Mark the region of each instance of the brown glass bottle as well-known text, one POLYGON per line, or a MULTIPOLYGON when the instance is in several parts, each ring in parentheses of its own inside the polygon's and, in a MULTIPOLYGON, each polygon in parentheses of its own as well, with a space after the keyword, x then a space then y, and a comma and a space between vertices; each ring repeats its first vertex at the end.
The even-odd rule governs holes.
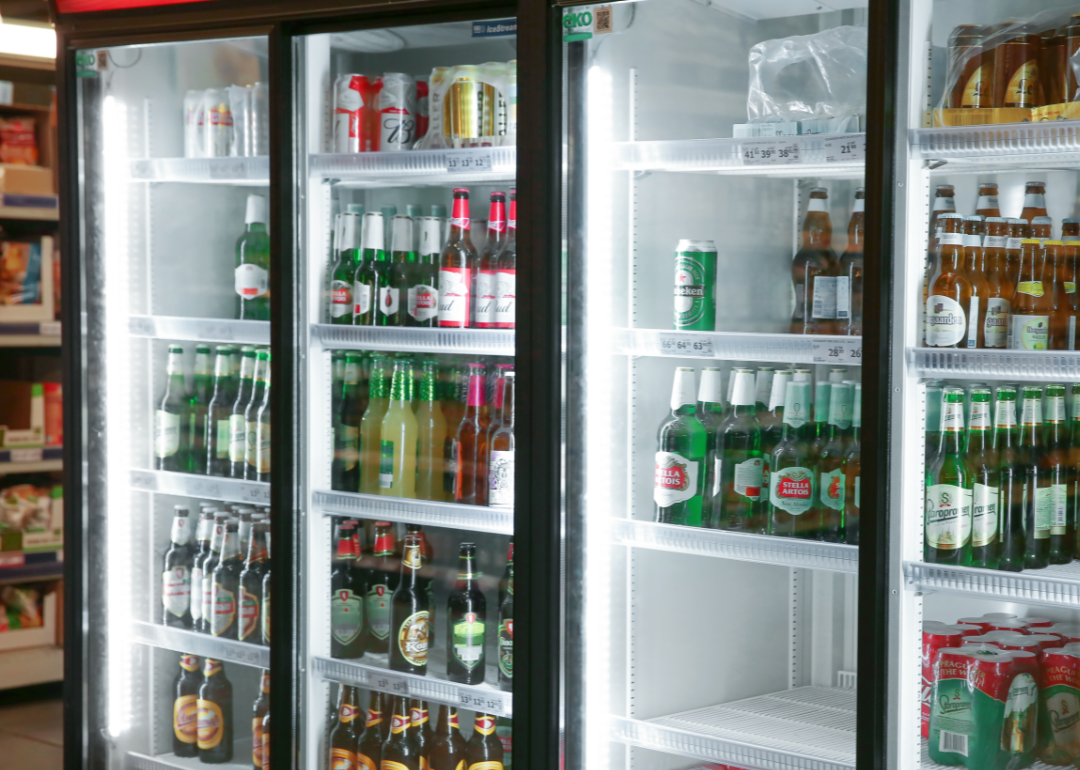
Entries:
POLYGON ((453 206, 449 239, 443 248, 439 263, 439 297, 438 326, 446 328, 465 328, 469 326, 472 310, 472 276, 477 267, 477 253, 470 238, 469 191, 465 188, 455 188, 453 192, 453 206))
POLYGON ((1070 19, 1065 29, 1065 36, 1066 60, 1071 64, 1066 67, 1065 78, 1065 89, 1066 101, 1074 101, 1077 96, 1078 84, 1075 72, 1071 66, 1072 58, 1076 51, 1080 49, 1080 14, 1073 14, 1070 19))
POLYGON ((1046 240, 1051 238, 1052 230, 1052 219, 1048 216, 1035 216, 1031 222, 1032 237, 1041 240, 1046 240))
POLYGON ((198 692, 203 680, 200 670, 200 662, 197 656, 182 653, 179 663, 179 671, 173 685, 173 753, 179 757, 194 757, 198 755, 197 736, 197 707, 198 692))
POLYGON ((936 237, 940 227, 937 219, 944 214, 956 214, 955 199, 955 189, 953 185, 938 185, 935 190, 929 228, 928 253, 934 253, 936 249, 936 237))
POLYGON ((478 713, 475 720, 473 734, 466 747, 466 770, 503 770, 503 762, 504 754, 502 744, 496 733, 496 718, 492 715, 478 713))
POLYGON ((858 336, 862 334, 864 250, 865 230, 865 190, 861 187, 856 190, 851 219, 849 223, 847 245, 839 263, 839 273, 837 279, 837 323, 841 334, 858 336))
POLYGON ((1019 275, 1021 244, 1022 239, 1031 238, 1031 230, 1027 220, 1015 218, 1009 220, 1009 233, 1006 243, 1006 252, 1007 256, 1006 267, 1010 281, 1015 285, 1019 280, 1019 275))
POLYGON ((998 197, 998 185, 995 183, 981 183, 979 186, 979 195, 976 207, 976 214, 987 219, 1001 216, 998 197))
POLYGON ((383 727, 384 723, 384 718, 382 706, 382 696, 379 692, 371 691, 370 696, 370 702, 366 717, 365 729, 360 739, 357 755, 361 767, 378 769, 381 765, 382 746, 385 739, 383 727))
MULTIPOLYGON (((1025 193, 1023 207, 1020 218, 1033 225, 1035 218, 1048 216, 1045 199, 1045 182, 1031 181, 1025 184, 1025 193)), ((1030 235, 1020 237, 1035 237, 1033 230, 1030 235)))
POLYGON ((1040 82, 1038 62, 1041 41, 1038 34, 1018 34, 1005 40, 995 48, 994 67, 995 84, 994 89, 995 99, 1000 98, 1001 103, 993 105, 1008 108, 1023 108, 1032 109, 1043 105, 1042 87, 1040 82))
POLYGON ((355 770, 358 766, 358 758, 361 736, 357 729, 364 721, 362 708, 359 702, 359 693, 357 688, 349 685, 341 685, 338 700, 335 723, 329 735, 329 747, 328 770, 355 770))
POLYGON ((254 643, 261 643, 262 597, 262 585, 269 568, 269 552, 268 548, 269 524, 266 520, 254 523, 243 570, 240 575, 239 588, 239 617, 238 640, 254 643))
POLYGON ((1022 350, 1048 350, 1053 343, 1049 322, 1052 308, 1049 283, 1045 279, 1045 261, 1040 242, 1035 239, 1022 239, 1021 244, 1020 275, 1012 301, 1008 348, 1022 350))
POLYGON ((456 477, 454 487, 454 498, 456 502, 475 505, 487 505, 488 480, 487 476, 488 452, 488 431, 490 419, 485 406, 485 379, 483 363, 468 364, 468 391, 466 408, 460 423, 456 428, 455 457, 456 477))
POLYGON ((390 733, 383 745, 380 767, 386 770, 421 770, 420 751, 414 740, 410 729, 411 717, 407 697, 403 695, 394 698, 394 702, 390 733))
POLYGON ((331 584, 331 658, 355 659, 363 657, 368 641, 368 632, 364 610, 366 592, 363 578, 354 555, 354 521, 339 523, 336 541, 337 545, 332 563, 331 584))
POLYGON ((462 764, 465 760, 466 752, 466 742, 460 734, 457 711, 451 706, 446 704, 441 704, 439 708, 438 723, 431 744, 428 759, 428 766, 430 770, 460 770, 462 764))
POLYGON ((410 730, 414 741, 418 747, 421 760, 421 767, 426 768, 430 763, 430 750, 434 734, 426 701, 418 699, 410 699, 410 730))
POLYGON ((999 217, 991 217, 986 220, 987 233, 983 243, 984 276, 987 285, 986 308, 982 330, 982 336, 986 347, 1002 349, 1007 346, 1008 322, 1011 305, 1011 299, 1015 292, 1015 285, 1010 281, 1006 268, 1007 251, 1006 246, 1008 227, 1006 219, 999 217))
POLYGON ((946 108, 978 108, 987 107, 981 69, 983 29, 979 26, 970 24, 956 26, 950 35, 948 69, 946 80, 948 91, 946 108))
POLYGON ((1077 291, 1077 259, 1080 254, 1080 220, 1073 218, 1062 219, 1062 238, 1065 267, 1065 276, 1063 280, 1065 288, 1066 295, 1070 302, 1074 311, 1080 310, 1080 295, 1077 291))
POLYGON ((401 563, 399 583, 393 595, 391 611, 391 639, 389 663, 391 670, 422 676, 426 675, 429 656, 431 630, 427 595, 422 584, 421 573, 423 561, 420 539, 415 535, 407 535, 404 539, 404 546, 401 563))
POLYGON ((938 268, 929 283, 929 295, 925 306, 926 320, 926 347, 962 347, 968 332, 967 318, 972 296, 972 286, 965 273, 963 262, 963 251, 962 216, 955 214, 944 214, 939 219, 943 227, 938 240, 936 261, 938 268))
POLYGON ((972 294, 967 316, 968 326, 966 341, 968 348, 986 348, 985 326, 988 303, 989 288, 985 273, 985 256, 981 237, 977 231, 983 228, 982 218, 977 215, 973 217, 966 217, 964 221, 964 253, 963 264, 966 275, 972 286, 972 294))
POLYGON ((1071 68, 1067 59, 1068 51, 1065 27, 1042 32, 1039 61, 1039 71, 1044 105, 1062 104, 1070 100, 1066 94, 1067 84, 1065 72, 1071 68))
POLYGON ((198 699, 197 732, 198 754, 201 762, 209 764, 217 764, 229 762, 233 755, 233 728, 232 687, 225 675, 221 661, 206 658, 204 662, 203 671, 204 679, 199 691, 198 699))
POLYGON ((268 741, 268 736, 264 736, 263 727, 265 718, 269 712, 269 698, 270 688, 269 673, 268 669, 263 669, 261 675, 260 692, 252 707, 252 758, 253 770, 261 770, 266 764, 264 754, 265 741, 268 741))
POLYGON ((364 610, 369 632, 367 651, 373 653, 389 653, 391 644, 391 601, 393 593, 398 584, 398 566, 395 554, 395 544, 392 524, 388 522, 376 522, 373 555, 373 563, 367 581, 367 593, 364 610))
POLYGON ((1052 299, 1050 321, 1050 349, 1059 350, 1076 350, 1076 335, 1077 315, 1068 292, 1068 285, 1072 286, 1075 294, 1075 284, 1070 273, 1066 247, 1062 241, 1046 240, 1042 243, 1045 250, 1045 275, 1052 299))
POLYGON ((828 211, 827 192, 824 188, 813 188, 809 193, 808 207, 802 230, 802 244, 794 258, 792 268, 794 303, 791 327, 791 334, 826 334, 834 332, 836 308, 836 260, 831 248, 832 227, 828 211))

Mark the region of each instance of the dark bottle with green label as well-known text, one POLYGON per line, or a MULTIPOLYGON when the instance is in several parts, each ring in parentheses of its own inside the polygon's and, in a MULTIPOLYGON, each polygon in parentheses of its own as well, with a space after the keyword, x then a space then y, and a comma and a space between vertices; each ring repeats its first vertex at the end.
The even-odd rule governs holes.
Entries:
POLYGON ((242 352, 239 387, 229 415, 228 477, 243 479, 246 464, 245 455, 247 433, 246 410, 251 400, 254 391, 257 366, 261 367, 266 361, 259 362, 255 347, 245 347, 242 352))
POLYGON ((1025 386, 1022 391, 1020 430, 1018 449, 1024 487, 1023 501, 1026 544, 1024 563, 1025 570, 1045 567, 1049 564, 1051 513, 1053 505, 1053 492, 1050 475, 1040 466, 1043 449, 1042 432, 1042 391, 1039 387, 1025 386))
POLYGON ((735 379, 732 391, 730 412, 718 429, 717 452, 719 465, 718 484, 713 500, 712 517, 708 524, 711 528, 765 535, 767 528, 765 505, 761 492, 765 462, 761 452, 761 429, 756 417, 755 373, 748 369, 734 369, 731 376, 735 379))
POLYGON ((337 250, 338 259, 331 272, 329 306, 330 324, 353 324, 354 302, 353 287, 355 275, 361 264, 361 253, 358 247, 361 225, 361 218, 359 214, 351 212, 339 214, 335 231, 338 241, 331 246, 337 250))
POLYGON ((942 409, 941 439, 938 452, 927 472, 926 483, 924 557, 925 562, 968 566, 971 560, 971 481, 965 465, 962 448, 964 425, 964 390, 957 388, 945 388, 942 409))
POLYGON ((380 298, 390 287, 390 263, 384 239, 384 219, 381 213, 369 212, 364 214, 361 238, 362 254, 361 262, 355 273, 353 288, 353 321, 355 325, 373 326, 378 325, 385 326, 389 316, 380 312, 377 306, 380 298))
POLYGON ((999 503, 998 508, 999 516, 998 535, 1000 543, 998 569, 1017 572, 1022 571, 1026 547, 1026 537, 1024 523, 1024 483, 1023 468, 1019 461, 1018 438, 1016 424, 1016 388, 1009 386, 1002 386, 997 389, 997 400, 995 410, 995 430, 994 447, 998 469, 999 503))
POLYGON ((455 586, 449 597, 447 607, 447 678, 451 681, 463 684, 474 685, 485 681, 486 600, 478 582, 480 575, 476 563, 476 546, 472 543, 462 543, 459 552, 459 570, 455 586))
POLYGON ((428 598, 421 581, 421 572, 423 565, 422 545, 417 535, 407 535, 404 540, 398 586, 393 594, 391 607, 390 624, 391 632, 389 661, 391 670, 423 676, 427 673, 431 627, 428 606, 428 598))
POLYGON ((498 647, 499 685, 503 691, 512 691, 513 678, 514 606, 514 584, 512 550, 512 546, 508 562, 507 569, 509 576, 505 596, 499 605, 498 647))
POLYGON ((853 388, 851 383, 835 382, 831 384, 828 430, 828 441, 822 449, 818 462, 818 507, 819 518, 817 538, 830 542, 843 542, 844 522, 843 517, 846 489, 846 480, 844 474, 845 453, 847 446, 845 436, 852 424, 852 410, 853 388))
POLYGON ((361 658, 367 646, 367 626, 364 613, 365 595, 364 585, 354 558, 354 521, 344 521, 339 524, 336 541, 336 549, 332 564, 331 583, 331 657, 349 659, 361 658))
POLYGON ((1068 524, 1068 505, 1070 440, 1066 417, 1064 384, 1048 384, 1046 388, 1046 409, 1043 440, 1044 449, 1039 458, 1040 469, 1048 476, 1051 489, 1050 514, 1050 537, 1048 558, 1050 564, 1066 564, 1071 562, 1075 555, 1074 540, 1068 524))
POLYGON ((775 536, 807 538, 813 537, 816 526, 814 515, 816 499, 816 467, 810 456, 810 444, 813 438, 814 424, 810 418, 810 383, 806 381, 790 381, 786 383, 783 416, 783 439, 771 456, 769 464, 768 534, 775 536))
POLYGON ((692 368, 680 367, 675 370, 671 399, 671 412, 659 425, 655 458, 654 487, 655 519, 658 523, 676 524, 699 527, 703 525, 702 514, 705 481, 707 476, 705 465, 708 444, 706 431, 695 415, 694 372, 692 368))
POLYGON ((237 470, 234 464, 234 478, 242 478, 253 481, 257 479, 258 471, 259 411, 265 401, 270 380, 270 354, 268 350, 259 350, 256 356, 255 383, 251 398, 244 410, 244 423, 246 430, 244 445, 244 465, 239 471, 240 475, 236 475, 237 470))
POLYGON ((994 446, 991 418, 991 392, 989 388, 975 387, 971 392, 970 414, 966 458, 967 469, 972 481, 972 559, 971 566, 992 569, 997 569, 1001 544, 999 533, 999 500, 1000 494, 998 458, 994 446))
POLYGON ((392 525, 388 522, 376 522, 373 555, 373 563, 368 582, 365 611, 369 629, 367 651, 371 653, 389 653, 391 645, 391 601, 393 593, 398 584, 398 568, 395 557, 395 541, 392 525))

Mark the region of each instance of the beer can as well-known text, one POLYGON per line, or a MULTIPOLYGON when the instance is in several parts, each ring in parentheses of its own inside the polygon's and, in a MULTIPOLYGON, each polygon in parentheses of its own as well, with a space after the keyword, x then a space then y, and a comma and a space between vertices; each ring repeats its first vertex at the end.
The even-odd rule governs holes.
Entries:
POLYGON ((416 82, 414 78, 404 73, 385 73, 382 77, 382 86, 379 97, 380 142, 379 147, 381 151, 400 151, 413 149, 416 138, 416 82))
POLYGON ((1043 679, 1041 691, 1042 711, 1045 718, 1041 720, 1040 757, 1044 762, 1056 765, 1075 765, 1080 757, 1080 650, 1053 649, 1043 652, 1043 679))
POLYGON ((269 155, 269 96, 267 84, 257 81, 252 88, 252 108, 251 112, 252 126, 252 155, 263 156, 269 155))
POLYGON ((208 89, 204 92, 203 105, 202 144, 205 157, 225 157, 229 155, 232 141, 233 124, 228 95, 226 89, 208 89))
POLYGON ((252 134, 253 124, 251 114, 251 87, 232 85, 227 88, 229 104, 233 125, 229 154, 234 157, 245 157, 253 155, 252 144, 252 134))
POLYGON ((678 330, 715 331, 716 303, 715 287, 717 264, 717 250, 712 240, 699 240, 681 239, 677 245, 675 259, 674 284, 674 328, 678 330))
POLYGON ((1052 619, 1044 617, 1036 617, 1028 616, 1028 617, 1021 618, 1028 624, 1029 628, 1048 628, 1055 624, 1052 619))
POLYGON ((184 157, 189 158, 201 157, 199 138, 199 125, 202 120, 202 103, 204 92, 197 90, 190 90, 185 93, 184 102, 184 157))
MULTIPOLYGON (((990 627, 991 623, 995 622, 995 619, 982 616, 970 617, 960 618, 957 622, 960 624, 970 625, 975 626, 981 629, 983 633, 992 630, 990 627)), ((1000 618, 1003 620, 1008 618, 1000 618)))
POLYGON ((429 124, 429 87, 427 82, 423 80, 416 80, 416 100, 417 104, 416 113, 416 140, 423 138, 427 133, 429 124))
POLYGON ((1001 718, 991 711, 987 715, 995 724, 994 735, 1000 742, 1000 750, 1009 756, 1003 758, 1003 767, 1026 767, 1034 761, 1037 748, 1037 717, 1041 671, 1036 654, 1026 651, 1003 651, 995 667, 988 661, 975 663, 979 669, 975 682, 979 683, 978 673, 984 675, 987 689, 996 685, 998 691, 993 695, 995 711, 1001 708, 1001 718), (996 680, 989 678, 996 675, 996 680))
POLYGON ((481 67, 476 65, 461 65, 453 69, 453 79, 448 88, 442 111, 443 132, 446 145, 452 149, 494 145, 496 113, 496 92, 495 87, 481 80, 481 67))
POLYGON ((1002 620, 993 620, 986 626, 987 630, 992 631, 998 630, 1003 631, 1014 631, 1018 633, 1025 634, 1030 633, 1026 622, 1019 619, 1004 619, 1002 620))
POLYGON ((964 637, 961 631, 955 626, 935 621, 928 621, 923 623, 922 672, 922 686, 921 690, 922 712, 922 737, 929 737, 929 721, 931 709, 931 703, 930 699, 933 687, 933 667, 941 650, 947 648, 960 648, 963 642, 964 637))
POLYGON ((969 756, 969 743, 973 736, 971 726, 962 723, 954 726, 951 719, 953 713, 971 710, 971 695, 968 677, 969 666, 976 658, 964 648, 944 646, 936 650, 933 665, 929 676, 930 692, 924 694, 924 725, 924 735, 928 740, 930 758, 935 762, 947 764, 962 764, 961 757, 969 756))
POLYGON ((1043 630, 1043 633, 1057 634, 1063 638, 1069 643, 1080 643, 1080 625, 1074 624, 1059 623, 1043 630))
POLYGON ((1015 613, 997 612, 985 613, 980 617, 987 619, 1014 619, 1018 617, 1015 613))
POLYGON ((512 60, 507 63, 506 88, 507 117, 505 134, 502 139, 502 144, 508 146, 515 146, 518 128, 517 103, 518 99, 517 60, 512 60))
POLYGON ((358 74, 341 74, 335 80, 333 92, 334 104, 333 137, 333 152, 340 153, 379 151, 379 92, 381 88, 381 79, 358 74))
POLYGON ((1048 635, 1018 635, 1012 638, 1002 640, 996 645, 1005 650, 1025 650, 1034 653, 1041 660, 1044 651, 1055 647, 1059 637, 1048 635))

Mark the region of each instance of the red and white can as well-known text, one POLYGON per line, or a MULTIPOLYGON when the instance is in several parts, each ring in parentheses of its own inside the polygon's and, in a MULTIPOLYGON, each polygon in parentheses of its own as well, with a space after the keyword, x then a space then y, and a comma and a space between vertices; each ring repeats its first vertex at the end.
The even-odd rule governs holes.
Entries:
POLYGON ((416 128, 416 82, 413 77, 403 73, 385 73, 382 77, 382 86, 379 98, 379 117, 380 129, 379 149, 383 151, 395 151, 412 150, 417 137, 416 128))
POLYGON ((335 79, 333 91, 333 151, 337 153, 349 153, 379 151, 379 98, 382 82, 380 78, 356 74, 342 74, 335 79))
POLYGON ((921 707, 922 719, 921 730, 924 738, 929 738, 929 724, 934 677, 934 666, 942 649, 951 648, 960 648, 964 641, 964 634, 957 626, 945 624, 937 621, 925 621, 923 628, 921 707))
POLYGON ((1029 628, 1048 628, 1055 624, 1052 619, 1044 617, 1025 617, 1021 619, 1028 624, 1029 628))
POLYGON ((1031 633, 1025 620, 1015 619, 992 620, 986 627, 988 631, 993 631, 997 630, 1004 631, 1014 631, 1018 633, 1025 634, 1031 633))

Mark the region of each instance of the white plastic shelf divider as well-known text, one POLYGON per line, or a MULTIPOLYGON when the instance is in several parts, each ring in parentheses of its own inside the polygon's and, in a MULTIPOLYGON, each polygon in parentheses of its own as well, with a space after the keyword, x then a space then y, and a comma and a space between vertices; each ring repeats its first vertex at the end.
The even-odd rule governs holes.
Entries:
POLYGON ((257 505, 270 505, 270 483, 245 481, 228 478, 162 471, 131 470, 131 486, 137 490, 222 501, 250 503, 257 505))
POLYGON ((622 545, 681 553, 802 568, 852 573, 858 574, 858 546, 801 539, 758 535, 623 519, 612 522, 612 540, 622 545))
POLYGON ((647 720, 611 716, 611 738, 619 742, 707 761, 766 770, 850 770, 855 767, 855 737, 856 695, 854 690, 819 687, 798 687, 790 690, 647 720))
POLYGON ((171 182, 252 185, 264 186, 269 184, 269 156, 247 157, 187 158, 158 158, 131 160, 129 166, 129 177, 130 181, 153 182, 171 182))
POLYGON ((948 161, 941 171, 955 171, 959 165, 973 171, 984 168, 1001 170, 1010 166, 1030 167, 1035 166, 1074 168, 1080 160, 1080 121, 1065 120, 1043 122, 917 129, 911 132, 911 151, 914 158, 948 161))
MULTIPOLYGON (((208 767, 206 763, 201 762, 198 756, 190 758, 182 758, 170 753, 152 756, 136 752, 127 752, 125 766, 126 770, 204 770, 208 767)), ((209 766, 222 770, 251 770, 252 766, 251 755, 252 740, 234 742, 233 759, 229 762, 209 766)), ((242 719, 237 723, 243 725, 246 720, 242 719)))
POLYGON ((220 660, 227 663, 234 663, 262 668, 269 668, 269 647, 249 643, 223 639, 207 634, 134 620, 132 626, 133 637, 135 642, 151 646, 220 660))
POLYGON ((349 186, 433 185, 455 186, 461 183, 486 183, 513 182, 516 175, 516 147, 493 147, 487 148, 419 150, 396 152, 375 152, 340 154, 314 154, 309 156, 309 171, 312 177, 335 180, 349 186), (472 170, 479 163, 487 167, 480 170, 472 170))
POLYGON ((614 149, 614 165, 620 169, 640 171, 658 171, 794 178, 809 177, 862 177, 866 163, 862 160, 841 160, 829 144, 842 137, 852 137, 864 147, 865 134, 816 134, 770 138, 721 138, 627 142, 616 143, 614 149), (744 160, 744 152, 753 147, 763 147, 770 144, 797 146, 799 155, 798 162, 764 164, 744 160))
POLYGON ((739 332, 710 332, 620 328, 614 332, 614 348, 616 353, 625 355, 678 358, 700 358, 718 360, 781 362, 796 364, 828 363, 835 365, 861 365, 861 337, 845 336, 739 332), (819 361, 815 355, 815 344, 818 350, 819 361), (857 349, 859 356, 851 355, 857 349))
POLYGON ((132 336, 162 339, 207 342, 238 343, 256 345, 270 345, 270 321, 256 321, 165 316, 130 316, 129 321, 129 330, 132 336))
POLYGON ((512 716, 512 693, 498 689, 497 667, 489 665, 485 675, 485 683, 477 685, 464 685, 437 678, 435 673, 445 671, 445 654, 433 651, 429 656, 429 677, 390 671, 387 662, 387 655, 366 655, 359 661, 341 660, 318 656, 313 657, 314 669, 322 678, 378 691, 456 705, 465 709, 506 717, 512 716))
POLYGON ((349 325, 313 324, 311 328, 312 340, 320 343, 324 348, 387 351, 396 352, 400 351, 513 356, 515 352, 515 335, 512 330, 460 329, 354 326, 349 325))
POLYGON ((965 377, 1011 381, 1017 379, 1036 381, 1074 380, 1080 378, 1080 351, 1027 351, 980 349, 971 350, 916 347, 908 349, 907 357, 909 366, 916 376, 936 378, 965 377))
POLYGON ((313 506, 315 510, 331 515, 340 515, 358 518, 383 520, 490 533, 513 535, 513 508, 501 508, 388 497, 378 495, 318 490, 313 493, 313 506))
POLYGON ((928 592, 936 591, 985 597, 1020 602, 1080 609, 1080 561, 1064 565, 1052 565, 1043 569, 1013 572, 908 561, 903 563, 907 589, 928 592))

